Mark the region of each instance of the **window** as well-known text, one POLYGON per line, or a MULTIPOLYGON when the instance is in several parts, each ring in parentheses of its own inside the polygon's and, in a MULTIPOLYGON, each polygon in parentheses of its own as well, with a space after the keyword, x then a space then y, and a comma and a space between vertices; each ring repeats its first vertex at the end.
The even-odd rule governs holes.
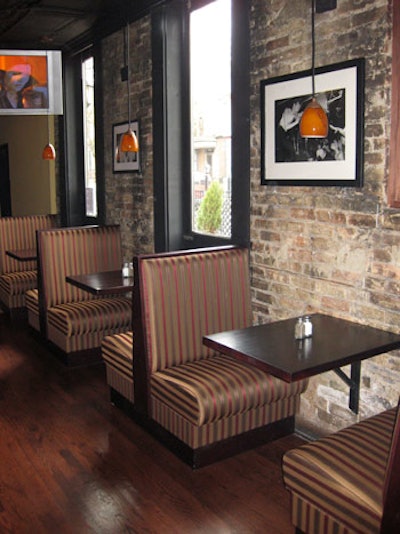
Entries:
MULTIPOLYGON (((163 9, 154 13, 152 21, 153 83, 154 214, 155 242, 156 251, 219 245, 232 243, 248 246, 250 230, 250 132, 249 124, 250 104, 249 69, 249 0, 193 0, 186 2, 171 0, 163 9), (223 196, 230 207, 230 215, 216 227, 199 228, 199 209, 207 191, 213 186, 213 196, 223 196), (204 21, 197 37, 202 48, 205 62, 191 61, 190 56, 195 54, 196 21, 203 13, 213 13, 210 24, 217 24, 218 31, 212 30, 204 21), (195 91, 202 84, 213 100, 201 104, 195 91), (222 13, 213 10, 231 7, 231 17, 226 20, 222 13), (223 72, 224 85, 220 86, 213 78, 223 72), (214 61, 221 48, 225 51, 225 59, 214 61), (221 45, 222 32, 218 26, 225 26, 225 46, 221 45), (208 48, 208 44, 216 34, 219 40, 208 48), (213 71, 215 64, 220 65, 217 74, 213 71)), ((205 210, 204 219, 210 214, 210 209, 205 210)))
POLYGON ((190 13, 190 91, 191 113, 191 188, 192 232, 231 238, 231 62, 231 0, 217 0, 190 13))
POLYGON ((96 169, 95 144, 95 120, 94 97, 94 62, 93 57, 89 57, 82 62, 82 94, 83 116, 83 137, 85 192, 85 208, 87 217, 97 217, 96 169))
POLYGON ((103 104, 103 89, 101 44, 99 43, 81 52, 63 56, 64 114, 61 118, 60 131, 63 138, 63 145, 65 150, 63 170, 64 178, 60 185, 60 202, 61 224, 65 226, 77 226, 91 224, 105 224, 104 155, 101 151, 95 154, 95 147, 100 145, 104 135, 102 112, 103 104))

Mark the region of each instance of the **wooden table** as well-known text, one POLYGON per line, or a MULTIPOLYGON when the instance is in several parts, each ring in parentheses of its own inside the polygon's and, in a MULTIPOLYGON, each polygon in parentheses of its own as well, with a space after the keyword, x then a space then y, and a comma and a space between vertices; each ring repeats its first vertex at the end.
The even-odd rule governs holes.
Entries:
POLYGON ((9 256, 19 261, 27 261, 36 260, 37 258, 37 250, 35 249, 23 249, 19 250, 7 250, 6 253, 9 256))
POLYGON ((123 277, 122 270, 117 270, 115 271, 110 271, 76 275, 67 276, 66 279, 67 282, 91 293, 97 295, 117 294, 126 293, 132 291, 134 283, 133 277, 123 277))
POLYGON ((313 336, 302 340, 296 340, 294 336, 295 318, 247 328, 208 335, 203 338, 204 344, 209 347, 255 366, 288 382, 306 378, 332 369, 350 388, 349 407, 358 414, 361 365, 361 360, 400 348, 400 335, 367 326, 321 314, 313 314, 311 318, 313 325, 313 336), (351 364, 350 377, 339 368, 351 364))

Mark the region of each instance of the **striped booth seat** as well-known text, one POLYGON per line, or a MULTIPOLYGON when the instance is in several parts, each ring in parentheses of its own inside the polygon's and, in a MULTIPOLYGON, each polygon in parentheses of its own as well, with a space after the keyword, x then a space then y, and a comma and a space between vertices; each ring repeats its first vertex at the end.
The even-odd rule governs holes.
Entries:
POLYGON ((25 294, 25 305, 27 310, 28 318, 28 323, 35 331, 40 331, 40 321, 39 316, 40 318, 39 305, 39 294, 38 289, 29 289, 25 294))
MULTIPOLYGON (((64 356, 64 361, 69 364, 78 363, 89 363, 101 360, 101 342, 104 336, 131 330, 131 308, 132 304, 130 296, 114 295, 99 297, 66 282, 66 276, 122 269, 122 261, 120 228, 116 225, 105 226, 65 228, 38 232, 39 267, 39 303, 41 330, 51 344, 59 349, 64 356)), ((34 310, 34 295, 30 294, 30 306, 34 310)))
POLYGON ((105 363, 107 383, 110 389, 110 395, 112 401, 116 400, 115 397, 116 392, 133 405, 134 401, 133 366, 133 331, 111 335, 104 338, 101 345, 102 357, 105 363))
POLYGON ((135 268, 135 285, 134 324, 135 339, 134 356, 135 411, 143 416, 149 428, 193 467, 198 467, 292 431, 301 393, 307 388, 307 380, 289 384, 252 366, 211 350, 203 344, 203 335, 250 326, 252 320, 250 290, 248 249, 234 247, 223 247, 216 249, 202 249, 137 257, 135 268), (136 318, 138 309, 141 315, 136 318))
POLYGON ((0 217, 0 304, 2 308, 9 312, 11 316, 25 308, 25 294, 27 290, 37 287, 37 267, 36 260, 22 261, 13 258, 6 254, 7 251, 30 250, 36 250, 36 230, 41 229, 51 228, 56 226, 56 216, 52 215, 33 215, 31 216, 7 217, 0 217))
POLYGON ((392 534, 400 532, 400 421, 399 408, 392 408, 382 413, 362 421, 331 435, 287 452, 283 458, 283 475, 285 484, 291 494, 292 512, 292 520, 297 532, 325 534, 362 534, 383 533, 392 534))

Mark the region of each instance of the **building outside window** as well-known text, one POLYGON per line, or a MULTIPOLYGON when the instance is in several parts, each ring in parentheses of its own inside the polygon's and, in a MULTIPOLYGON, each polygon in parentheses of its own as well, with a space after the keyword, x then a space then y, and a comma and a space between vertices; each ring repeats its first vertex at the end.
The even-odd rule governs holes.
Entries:
POLYGON ((190 19, 190 90, 191 112, 191 157, 192 179, 192 232, 231 238, 231 184, 232 180, 231 163, 231 0, 217 0, 191 12, 190 19))
POLYGON ((94 96, 94 61, 93 57, 89 57, 82 62, 83 121, 84 157, 85 189, 85 196, 86 216, 91 217, 97 217, 98 212, 97 207, 96 170, 95 147, 95 119, 94 96))

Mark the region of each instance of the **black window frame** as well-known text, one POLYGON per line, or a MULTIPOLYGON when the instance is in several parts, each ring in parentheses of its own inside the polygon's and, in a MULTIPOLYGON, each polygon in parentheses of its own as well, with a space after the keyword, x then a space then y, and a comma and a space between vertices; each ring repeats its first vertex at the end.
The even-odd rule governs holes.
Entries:
POLYGON ((96 149, 103 145, 103 118, 101 112, 103 100, 101 58, 101 46, 94 45, 81 52, 65 57, 63 64, 64 94, 64 111, 63 130, 65 151, 64 156, 64 167, 65 171, 63 185, 60 189, 60 201, 62 218, 61 223, 65 226, 74 226, 100 224, 105 224, 105 197, 104 174, 104 158, 99 155, 103 152, 96 149), (94 57, 95 85, 95 121, 96 165, 97 217, 86 216, 85 181, 83 138, 83 103, 82 80, 82 62, 90 56, 94 57))
POLYGON ((249 246, 250 240, 250 102, 249 59, 250 41, 249 14, 250 7, 248 0, 232 0, 232 6, 232 235, 230 239, 196 233, 191 231, 191 186, 190 103, 189 20, 191 11, 215 0, 194 0, 190 1, 174 0, 152 14, 153 87, 154 205, 155 251, 163 251, 231 244, 249 246))

